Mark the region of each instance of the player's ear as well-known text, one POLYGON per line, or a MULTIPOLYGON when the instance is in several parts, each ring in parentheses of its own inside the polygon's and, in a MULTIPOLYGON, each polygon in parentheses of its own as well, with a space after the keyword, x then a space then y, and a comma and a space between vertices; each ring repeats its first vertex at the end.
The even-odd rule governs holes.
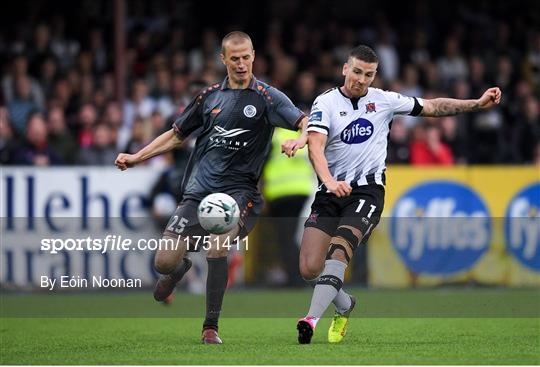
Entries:
POLYGON ((344 63, 342 70, 342 75, 345 76, 346 76, 346 75, 348 71, 349 66, 348 63, 344 63))
POLYGON ((220 57, 223 64, 225 65, 225 57, 223 53, 224 52, 220 53, 220 57))

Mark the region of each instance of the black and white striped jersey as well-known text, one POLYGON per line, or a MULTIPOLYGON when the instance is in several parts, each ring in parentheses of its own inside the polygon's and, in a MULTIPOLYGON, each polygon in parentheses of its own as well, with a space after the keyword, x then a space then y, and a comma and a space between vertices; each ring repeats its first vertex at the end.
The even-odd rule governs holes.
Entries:
POLYGON ((391 122, 395 114, 406 114, 417 116, 422 110, 423 103, 421 99, 375 88, 368 88, 367 94, 358 98, 350 98, 344 95, 340 88, 336 87, 318 96, 312 106, 307 131, 321 133, 327 135, 325 154, 330 172, 336 180, 349 182, 353 188, 359 186, 374 184, 385 185, 385 162, 387 154, 387 143, 391 122))

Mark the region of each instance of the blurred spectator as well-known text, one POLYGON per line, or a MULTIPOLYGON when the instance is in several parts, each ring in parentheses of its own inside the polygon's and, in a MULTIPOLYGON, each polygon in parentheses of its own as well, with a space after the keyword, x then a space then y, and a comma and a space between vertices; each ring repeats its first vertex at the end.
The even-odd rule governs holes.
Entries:
POLYGON ((221 61, 220 57, 221 49, 221 37, 219 37, 214 29, 210 28, 203 31, 202 38, 198 46, 191 50, 188 57, 189 61, 189 69, 194 75, 201 74, 205 65, 209 62, 219 68, 219 70, 223 70, 224 66, 221 61))
MULTIPOLYGON (((470 58, 469 65, 469 82, 470 88, 472 95, 479 96, 492 84, 492 81, 487 79, 486 70, 484 62, 478 56, 474 56, 470 58)), ((465 75, 460 77, 454 78, 454 80, 465 80, 465 75)))
POLYGON ((70 37, 66 36, 65 32, 66 26, 64 17, 59 15, 52 16, 51 29, 52 33, 51 40, 51 48, 60 64, 61 68, 65 70, 73 65, 76 56, 80 50, 80 42, 70 37))
POLYGON ((45 23, 41 23, 36 26, 34 32, 33 39, 33 43, 28 51, 29 65, 29 73, 33 75, 39 75, 40 67, 43 62, 52 52, 50 45, 50 33, 49 28, 45 23))
POLYGON ((179 73, 175 73, 172 78, 171 89, 171 101, 174 107, 173 114, 178 113, 179 109, 182 109, 189 104, 191 100, 191 96, 188 91, 189 77, 185 74, 179 73))
POLYGON ((94 126, 96 123, 98 118, 96 108, 92 104, 88 103, 82 106, 79 111, 78 120, 78 124, 77 128, 79 129, 78 136, 78 142, 81 148, 86 148, 93 144, 94 130, 94 126))
POLYGON ((15 56, 11 64, 10 73, 3 76, 2 81, 2 88, 5 99, 8 103, 16 97, 16 79, 27 78, 29 85, 29 97, 39 108, 43 108, 45 104, 44 94, 40 85, 37 81, 28 74, 28 58, 24 55, 20 54, 15 56))
POLYGON ((122 151, 126 153, 133 154, 137 152, 146 145, 147 141, 149 140, 145 139, 144 128, 144 120, 140 117, 136 117, 135 121, 134 121, 132 126, 131 137, 125 148, 122 151))
POLYGON ((8 108, 11 121, 17 133, 22 134, 26 128, 26 123, 31 113, 36 112, 40 110, 39 106, 33 98, 31 94, 31 80, 25 75, 19 75, 14 79, 15 87, 15 92, 13 98, 8 103, 8 108))
POLYGON ((111 128, 105 124, 98 124, 93 129, 92 144, 88 147, 82 149, 79 156, 79 164, 86 165, 112 165, 114 162, 118 153, 113 146, 111 137, 112 135, 111 128))
POLYGON ((48 143, 48 133, 46 124, 43 116, 39 113, 34 113, 29 118, 26 129, 25 140, 21 147, 16 151, 15 156, 14 163, 24 165, 47 166, 63 163, 60 158, 50 147, 48 143))
POLYGON ((44 94, 46 99, 49 100, 53 97, 54 86, 55 80, 57 76, 58 71, 57 62, 53 55, 47 55, 41 64, 40 68, 39 81, 43 89, 44 94))
POLYGON ((173 114, 175 109, 172 101, 171 94, 171 76, 169 71, 165 68, 161 68, 155 72, 155 85, 150 96, 155 102, 155 106, 163 116, 168 117, 173 114))
POLYGON ((540 93, 540 31, 536 30, 530 35, 530 39, 528 43, 528 48, 527 53, 525 57, 525 76, 528 80, 533 86, 537 94, 540 93))
POLYGON ((389 135, 388 150, 387 162, 391 164, 408 164, 410 161, 410 150, 409 143, 408 130, 401 116, 397 117, 397 115, 392 122, 390 131, 389 135))
POLYGON ((379 73, 383 80, 383 81, 387 82, 395 80, 399 74, 399 58, 397 50, 392 41, 391 29, 385 25, 383 25, 379 32, 377 41, 374 49, 378 56, 379 60, 379 73))
POLYGON ((17 148, 19 145, 19 140, 14 133, 13 128, 9 121, 8 116, 8 110, 4 107, 0 107, 0 164, 4 165, 9 164, 13 164, 15 160, 15 155, 17 148))
POLYGON ((510 144, 512 148, 512 154, 511 161, 514 161, 526 163, 534 163, 537 146, 540 142, 540 102, 536 98, 529 96, 522 102, 522 113, 520 117, 516 122, 516 126, 514 128, 510 144))
POLYGON ((449 147, 454 158, 455 163, 463 164, 467 164, 467 154, 466 147, 464 143, 464 138, 460 136, 460 132, 458 128, 459 121, 456 116, 448 116, 440 118, 438 123, 440 127, 441 133, 441 141, 449 147))
POLYGON ((310 108, 313 102, 318 95, 316 79, 313 73, 305 71, 299 74, 296 85, 297 91, 294 99, 296 106, 309 115, 310 108))
POLYGON ((500 56, 497 61, 497 69, 495 73, 495 85, 499 86, 502 90, 507 91, 510 89, 511 85, 515 83, 515 79, 514 70, 511 59, 507 56, 500 56))
POLYGON ((64 163, 69 164, 73 164, 77 162, 78 146, 75 139, 68 130, 66 124, 63 110, 58 105, 49 109, 47 119, 47 123, 49 134, 48 141, 49 139, 49 145, 54 152, 61 158, 64 163))
POLYGON ((99 75, 105 72, 107 68, 108 58, 108 54, 106 46, 104 42, 103 35, 103 30, 99 28, 93 28, 90 32, 89 37, 90 49, 90 53, 92 56, 92 71, 95 75, 99 75))
POLYGON ((137 79, 134 83, 132 89, 131 98, 124 103, 123 114, 123 123, 119 135, 119 146, 125 146, 129 140, 129 138, 133 122, 136 116, 139 116, 144 119, 149 118, 155 107, 155 103, 153 99, 148 96, 148 87, 146 83, 143 79, 137 79))
POLYGON ((501 139, 504 134, 502 130, 503 124, 503 118, 499 109, 495 108, 487 111, 477 113, 472 115, 472 122, 470 128, 469 153, 469 163, 482 164, 491 164, 500 161, 502 157, 504 144, 501 139))
POLYGON ((115 101, 109 101, 106 106, 104 114, 104 122, 110 126, 115 129, 119 129, 122 125, 122 110, 120 105, 115 101))
POLYGON ((467 78, 468 74, 468 68, 464 58, 463 57, 460 52, 458 39, 454 36, 450 36, 445 40, 444 56, 438 59, 438 68, 442 80, 445 85, 448 85, 455 80, 467 78))
POLYGON ((429 123, 424 123, 426 124, 416 126, 413 140, 411 143, 411 163, 414 165, 453 165, 453 157, 450 149, 441 139, 441 133, 439 129, 436 125, 429 123))
POLYGON ((170 128, 170 126, 166 126, 166 120, 159 110, 155 110, 151 115, 150 122, 146 131, 145 130, 147 140, 150 141, 156 137, 170 128))
POLYGON ((413 47, 409 53, 409 57, 412 62, 419 67, 424 68, 430 62, 431 58, 430 53, 428 49, 427 39, 427 35, 425 31, 420 29, 417 29, 414 34, 413 43, 413 47))

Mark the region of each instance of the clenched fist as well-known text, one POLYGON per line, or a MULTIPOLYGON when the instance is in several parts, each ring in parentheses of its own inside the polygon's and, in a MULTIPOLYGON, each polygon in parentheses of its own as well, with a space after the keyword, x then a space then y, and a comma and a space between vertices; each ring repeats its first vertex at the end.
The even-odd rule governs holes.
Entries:
POLYGON ((119 169, 123 171, 134 166, 140 162, 136 155, 132 154, 120 153, 116 159, 115 164, 119 169))

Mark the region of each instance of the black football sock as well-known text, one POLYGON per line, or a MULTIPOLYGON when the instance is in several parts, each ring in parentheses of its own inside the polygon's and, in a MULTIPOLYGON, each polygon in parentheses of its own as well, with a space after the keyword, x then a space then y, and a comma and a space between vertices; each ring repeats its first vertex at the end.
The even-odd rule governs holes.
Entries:
POLYGON ((220 257, 218 258, 207 258, 208 266, 208 272, 206 288, 206 318, 202 327, 211 327, 217 330, 219 318, 225 291, 228 279, 228 266, 227 257, 220 257))

